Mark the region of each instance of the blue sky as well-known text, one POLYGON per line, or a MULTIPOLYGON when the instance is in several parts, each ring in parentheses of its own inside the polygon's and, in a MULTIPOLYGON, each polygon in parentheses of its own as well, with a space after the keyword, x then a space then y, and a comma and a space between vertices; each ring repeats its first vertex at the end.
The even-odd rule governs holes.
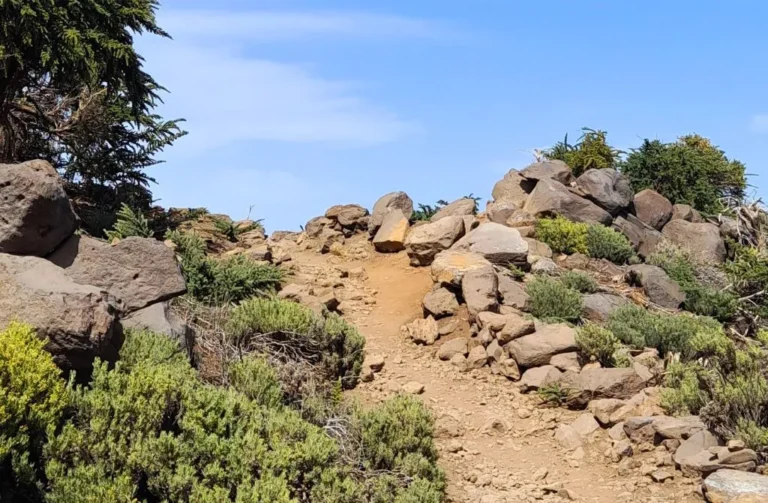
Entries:
POLYGON ((168 118, 185 117, 190 134, 163 155, 167 162, 150 171, 159 183, 153 190, 162 206, 201 206, 242 219, 253 205, 252 217, 264 218, 268 230, 295 229, 333 204, 356 202, 370 208, 382 193, 404 189, 417 202, 453 199, 472 193, 487 199, 495 182, 509 169, 523 167, 532 160, 531 149, 547 147, 569 132, 574 139, 583 125, 608 131, 611 144, 623 149, 638 145, 645 136, 670 141, 691 131, 709 137, 732 157, 745 162, 757 195, 768 195, 768 182, 762 181, 768 156, 768 1, 582 1, 444 0, 352 1, 330 0, 163 0, 159 23, 175 37, 173 41, 144 36, 137 42, 148 69, 170 91, 160 112, 168 118))

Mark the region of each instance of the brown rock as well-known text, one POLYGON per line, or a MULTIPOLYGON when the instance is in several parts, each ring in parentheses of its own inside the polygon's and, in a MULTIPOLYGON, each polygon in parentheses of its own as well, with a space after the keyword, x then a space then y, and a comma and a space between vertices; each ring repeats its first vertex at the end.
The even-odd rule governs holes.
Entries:
POLYGON ((492 263, 507 266, 511 264, 522 265, 526 264, 529 246, 527 242, 523 239, 518 230, 494 223, 485 223, 469 233, 454 244, 452 250, 473 252, 479 254, 492 263))
POLYGON ((669 200, 657 192, 651 189, 645 189, 634 196, 633 203, 633 207, 634 213, 640 221, 660 231, 672 216, 673 208, 669 200))
POLYGON ((66 275, 79 284, 96 286, 107 291, 121 303, 120 309, 126 314, 158 302, 169 300, 186 292, 186 286, 174 253, 161 242, 150 238, 129 237, 113 245, 85 236, 72 236, 49 257, 50 261, 63 268, 66 275))
POLYGON ((630 266, 627 273, 627 278, 630 284, 638 285, 642 286, 649 299, 654 303, 662 307, 669 309, 677 309, 686 300, 686 295, 677 283, 670 279, 664 270, 656 266, 644 264, 630 266))
POLYGON ((367 220, 365 219, 369 214, 368 210, 357 204, 347 204, 345 205, 337 205, 330 208, 325 212, 325 217, 336 222, 343 228, 358 228, 362 229, 367 228, 367 220))
POLYGON ((399 210, 407 219, 411 218, 413 211, 413 203, 410 197, 404 192, 393 192, 383 196, 375 203, 369 223, 369 231, 372 236, 375 235, 390 210, 399 210))
POLYGON ((549 384, 560 382, 563 375, 556 367, 549 365, 543 365, 545 366, 531 368, 525 371, 520 382, 521 391, 525 392, 539 389, 549 384))
POLYGON ((564 185, 553 180, 540 180, 529 196, 523 210, 539 218, 555 215, 561 215, 572 221, 590 223, 599 223, 605 225, 610 225, 612 221, 611 215, 607 212, 593 203, 570 192, 564 185))
POLYGON ((312 219, 307 222, 304 228, 304 232, 311 238, 318 238, 324 229, 328 226, 332 225, 333 221, 323 216, 319 216, 312 219))
MULTIPOLYGON (((492 265, 483 257, 475 253, 449 250, 440 253, 435 256, 431 269, 431 275, 434 282, 459 287, 461 286, 464 275, 470 271, 486 269, 492 265)), ((438 224, 449 219, 444 219, 436 224, 438 224)))
POLYGON ((628 399, 644 388, 646 382, 634 369, 618 368, 600 368, 588 369, 584 368, 578 376, 578 394, 574 394, 570 400, 573 404, 580 403, 586 404, 591 400, 601 398, 607 398, 628 399))
POLYGON ((728 469, 721 469, 706 478, 702 484, 707 501, 714 503, 768 503, 768 476, 728 469))
POLYGON ((17 164, 0 164, 0 253, 44 256, 73 234, 77 226, 77 218, 66 194, 61 180, 55 169, 46 161, 36 160, 17 164))
POLYGON ((565 425, 561 425, 556 428, 554 437, 566 450, 570 451, 574 450, 582 446, 583 441, 579 433, 571 426, 565 425))
POLYGON ((404 326, 404 330, 414 342, 429 345, 433 345, 437 339, 439 334, 439 331, 437 323, 433 317, 431 316, 425 319, 417 319, 410 323, 404 326))
POLYGON ((467 272, 462 279, 462 295, 464 299, 471 318, 473 318, 483 311, 494 311, 498 309, 498 281, 495 271, 492 266, 481 269, 475 269, 467 272))
POLYGON ((614 412, 623 406, 626 402, 620 399, 607 398, 605 399, 600 399, 592 400, 588 403, 587 408, 596 418, 601 423, 605 425, 612 424, 610 417, 614 412))
POLYGON ((726 251, 724 242, 716 225, 709 223, 693 223, 682 220, 673 220, 664 227, 662 234, 670 241, 688 250, 701 262, 713 264, 720 264, 724 262, 726 257, 726 251))
POLYGON ((398 252, 405 249, 405 240, 410 227, 409 221, 400 210, 390 210, 384 218, 382 224, 372 240, 376 251, 386 253, 391 253, 398 252))
POLYGON ((617 309, 630 303, 626 298, 616 295, 605 293, 595 293, 583 296, 584 316, 588 320, 600 323, 606 321, 611 313, 617 309))
POLYGON ((662 234, 654 228, 641 222, 636 216, 630 214, 625 217, 617 217, 614 221, 613 228, 626 236, 637 251, 639 256, 645 258, 654 252, 663 239, 662 234))
POLYGON ((458 217, 446 217, 434 222, 413 227, 406 237, 405 244, 407 253, 411 260, 411 265, 418 266, 430 265, 438 253, 448 249, 464 235, 464 222, 462 218, 458 217))
POLYGON ((500 224, 506 224, 507 220, 518 210, 521 209, 519 205, 512 201, 506 200, 500 200, 498 201, 488 202, 486 206, 486 213, 489 221, 500 224))
POLYGON ((469 353, 468 344, 468 340, 465 338, 457 338, 444 342, 438 349, 437 355, 440 360, 447 361, 451 360, 455 354, 459 354, 465 356, 469 353))
POLYGON ((429 292, 424 298, 423 303, 423 307, 426 312, 432 315, 437 319, 455 314, 459 308, 459 304, 454 293, 443 287, 442 287, 429 292))
POLYGON ((479 369, 486 365, 488 361, 488 354, 483 346, 476 346, 470 350, 466 361, 469 368, 479 369))
POLYGON ((628 177, 613 169, 588 169, 575 182, 576 189, 585 197, 612 214, 615 215, 629 207, 632 202, 634 194, 628 177))
POLYGON ((535 185, 535 181, 526 179, 517 170, 511 170, 505 175, 503 179, 496 183, 492 192, 492 196, 495 202, 503 201, 512 203, 521 208, 524 204, 528 195, 535 185))
POLYGON ((578 352, 570 352, 568 353, 563 353, 555 355, 551 358, 549 364, 554 366, 563 372, 570 370, 577 372, 581 370, 581 366, 579 362, 578 352))
POLYGON ((507 346, 508 351, 521 367, 527 368, 546 365, 555 354, 578 350, 575 340, 575 330, 564 324, 545 325, 535 333, 521 337, 510 342, 507 346))
POLYGON ((527 319, 522 316, 515 314, 504 315, 506 319, 503 326, 496 335, 500 344, 505 345, 514 340, 527 335, 532 334, 535 330, 535 324, 533 320, 527 319))
MULTIPOLYGON (((702 430, 693 434, 687 439, 683 441, 677 450, 674 455, 674 461, 679 465, 683 465, 687 459, 697 455, 701 452, 706 451, 709 455, 709 447, 718 447, 718 440, 713 434, 706 430, 702 430)), ((716 459, 716 455, 711 455, 711 459, 716 459)))
POLYGON ((442 218, 460 216, 465 216, 474 215, 476 204, 475 200, 468 198, 461 198, 441 208, 430 218, 430 222, 436 222, 442 218))
POLYGON ((555 180, 564 185, 569 185, 573 180, 573 175, 571 169, 564 162, 557 160, 548 160, 546 161, 534 163, 521 170, 519 174, 527 180, 555 180))
POLYGON ((504 376, 514 381, 520 380, 521 376, 519 368, 515 360, 511 358, 506 358, 499 363, 500 373, 504 376))
POLYGON ((683 220, 691 222, 698 223, 702 222, 703 220, 700 214, 693 208, 689 205, 685 204, 673 204, 673 210, 672 215, 670 221, 675 220, 683 220))
POLYGON ((506 274, 498 273, 498 288, 501 299, 503 305, 515 308, 525 312, 530 311, 530 298, 523 283, 518 282, 506 274))

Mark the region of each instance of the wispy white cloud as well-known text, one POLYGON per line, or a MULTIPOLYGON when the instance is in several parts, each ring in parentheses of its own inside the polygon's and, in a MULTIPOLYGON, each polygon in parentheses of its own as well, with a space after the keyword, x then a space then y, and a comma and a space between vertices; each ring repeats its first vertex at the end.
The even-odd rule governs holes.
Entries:
POLYGON ((241 12, 190 10, 171 10, 161 13, 161 25, 175 37, 196 36, 224 38, 235 38, 254 42, 277 41, 308 38, 320 36, 354 38, 423 38, 432 39, 452 37, 459 34, 446 24, 426 20, 389 15, 372 14, 360 12, 305 12, 255 11, 241 12))
POLYGON ((752 122, 751 124, 753 131, 760 133, 768 134, 768 114, 757 114, 752 117, 752 122))

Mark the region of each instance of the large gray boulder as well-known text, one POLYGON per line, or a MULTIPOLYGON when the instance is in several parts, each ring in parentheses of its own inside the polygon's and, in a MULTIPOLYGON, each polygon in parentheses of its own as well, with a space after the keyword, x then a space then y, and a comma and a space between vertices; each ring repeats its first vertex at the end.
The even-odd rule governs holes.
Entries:
POLYGON ((662 231, 663 236, 679 246, 688 250, 700 261, 704 263, 717 264, 724 263, 726 256, 726 250, 724 242, 720 235, 720 230, 716 225, 709 223, 694 223, 678 219, 666 224, 662 231))
POLYGON ((634 195, 629 178, 613 169, 588 169, 575 182, 576 189, 587 198, 613 215, 625 210, 631 204, 634 195))
POLYGON ((518 230, 499 224, 490 222, 481 225, 466 235, 454 244, 450 249, 478 253, 492 263, 506 266, 511 263, 520 266, 526 265, 529 246, 525 239, 520 234, 518 230))
POLYGON ((447 250, 436 255, 431 266, 431 275, 434 282, 446 285, 451 285, 455 287, 460 287, 465 274, 471 271, 485 269, 492 264, 481 255, 476 253, 452 250, 447 250))
POLYGON ((503 306, 508 306, 525 312, 530 311, 530 298, 524 284, 516 281, 506 274, 498 273, 498 288, 503 306))
POLYGON ((535 333, 512 340, 506 347, 511 355, 517 362, 520 367, 527 368, 540 366, 548 364, 553 356, 560 353, 570 352, 579 350, 575 340, 575 330, 564 324, 549 324, 543 326, 535 333))
POLYGON ((654 252, 663 239, 663 235, 654 228, 643 223, 634 215, 628 214, 625 218, 620 216, 615 219, 613 223, 613 228, 626 236, 638 253, 640 257, 645 258, 654 252))
POLYGON ((64 190, 62 182, 56 170, 46 161, 37 160, 18 164, 0 164, 0 253, 23 255, 45 256, 66 239, 73 234, 77 226, 77 218, 64 190))
POLYGON ((569 403, 574 406, 586 406, 590 401, 598 399, 629 399, 645 388, 647 381, 647 376, 640 375, 634 368, 586 368, 577 376, 575 385, 569 398, 569 403))
POLYGON ((716 503, 768 503, 768 476, 744 471, 728 469, 719 469, 703 481, 704 494, 708 501, 716 503))
POLYGON ((402 251, 405 247, 405 240, 410 228, 409 220, 405 216, 400 210, 391 209, 384 218, 382 224, 376 233, 372 241, 376 250, 383 253, 392 253, 402 251))
POLYGON ((336 230, 341 231, 347 237, 351 236, 354 232, 361 230, 367 230, 370 220, 369 213, 367 209, 357 204, 347 204, 343 205, 337 205, 333 206, 326 211, 325 217, 333 222, 332 226, 336 230))
POLYGON ((626 298, 617 295, 606 293, 595 293, 583 296, 583 309, 584 317, 589 320, 600 323, 605 322, 613 311, 630 303, 626 298))
POLYGON ((503 179, 496 183, 492 192, 492 196, 495 202, 502 202, 500 201, 510 202, 520 207, 524 205, 529 193, 533 190, 536 180, 529 180, 524 177, 516 170, 510 170, 503 179))
POLYGON ((24 257, 0 253, 0 330, 13 321, 28 323, 36 329, 38 337, 48 340, 47 348, 59 366, 66 370, 75 370, 87 374, 90 370, 95 356, 110 361, 115 360, 122 340, 121 327, 117 320, 117 311, 114 298, 101 288, 76 283, 59 267, 44 259, 30 256, 24 257))
POLYGON ((506 200, 500 200, 496 201, 488 202, 486 206, 486 214, 489 221, 500 224, 506 224, 507 220, 519 210, 521 206, 512 201, 506 200))
POLYGON ((113 245, 85 236, 73 236, 49 257, 50 261, 64 269, 64 273, 78 283, 96 286, 107 291, 120 302, 120 309, 126 314, 155 303, 171 299, 186 292, 185 282, 173 251, 161 242, 150 238, 129 237, 113 245))
POLYGON ((431 264, 437 254, 449 248, 464 235, 464 220, 461 216, 445 217, 437 221, 412 227, 405 240, 405 249, 413 266, 425 266, 431 264))
POLYGON ((461 216, 469 216, 475 214, 476 201, 470 198, 461 198, 446 205, 441 208, 430 218, 430 222, 435 222, 446 217, 461 216))
POLYGON ((612 221, 611 215, 607 212, 587 199, 578 196, 570 191, 562 184, 554 180, 542 179, 537 184, 529 196, 523 209, 524 212, 529 213, 539 218, 560 215, 576 222, 595 223, 610 225, 612 221))
POLYGON ((645 293, 652 302, 662 307, 669 309, 678 309, 687 297, 678 284, 669 277, 664 270, 656 266, 644 264, 630 266, 627 273, 627 278, 630 284, 639 285, 643 287, 645 293))
POLYGON ((369 231, 371 236, 374 236, 383 222, 385 217, 389 211, 393 209, 400 210, 403 215, 409 220, 413 213, 413 202, 409 196, 404 192, 393 192, 385 195, 378 199, 373 208, 369 223, 369 231))
POLYGON ((537 162, 530 165, 520 171, 520 175, 526 179, 539 181, 544 180, 554 180, 562 184, 569 185, 573 180, 572 170, 563 161, 555 160, 546 160, 548 161, 537 162))
POLYGON ((646 189, 634 195, 633 206, 634 213, 640 221, 660 231, 670 219, 673 212, 673 207, 671 202, 666 198, 657 192, 651 189, 646 189))
POLYGON ((432 315, 437 319, 455 314, 460 307, 455 294, 442 286, 426 294, 423 300, 423 307, 426 312, 432 315))
POLYGON ((466 303, 470 317, 473 318, 483 311, 496 311, 498 308, 498 280, 493 266, 490 265, 483 268, 469 271, 465 274, 462 280, 462 294, 466 303))

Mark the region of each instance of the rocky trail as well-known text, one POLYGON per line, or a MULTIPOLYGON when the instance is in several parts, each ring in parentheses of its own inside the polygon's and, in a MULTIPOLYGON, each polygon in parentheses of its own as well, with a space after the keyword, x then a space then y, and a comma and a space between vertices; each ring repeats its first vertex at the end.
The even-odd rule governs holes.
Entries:
MULTIPOLYGON (((299 270, 317 271, 332 268, 354 271, 356 287, 374 299, 361 303, 365 307, 345 309, 345 317, 354 322, 365 336, 367 353, 376 359, 383 358, 384 365, 373 381, 361 384, 353 393, 365 402, 376 402, 399 392, 417 393, 435 414, 437 440, 441 455, 441 463, 447 475, 449 501, 491 503, 537 501, 556 501, 613 502, 617 501, 672 502, 701 501, 695 494, 696 480, 676 477, 659 484, 642 472, 675 472, 665 448, 635 454, 631 464, 614 464, 606 454, 613 447, 608 430, 602 430, 588 414, 584 423, 579 447, 568 450, 554 437, 557 426, 577 421, 583 412, 543 406, 535 394, 522 394, 517 384, 500 375, 493 375, 488 367, 464 372, 434 356, 438 347, 416 345, 400 331, 403 325, 422 317, 422 298, 433 287, 429 269, 410 267, 405 253, 383 255, 372 252, 365 259, 345 259, 343 253, 322 255, 309 251, 294 255, 293 262, 299 270)), ((467 314, 463 313, 461 322, 468 331, 467 314)), ((462 334, 461 328, 440 343, 462 334)), ((363 244, 354 242, 348 246, 359 250, 363 244)))

